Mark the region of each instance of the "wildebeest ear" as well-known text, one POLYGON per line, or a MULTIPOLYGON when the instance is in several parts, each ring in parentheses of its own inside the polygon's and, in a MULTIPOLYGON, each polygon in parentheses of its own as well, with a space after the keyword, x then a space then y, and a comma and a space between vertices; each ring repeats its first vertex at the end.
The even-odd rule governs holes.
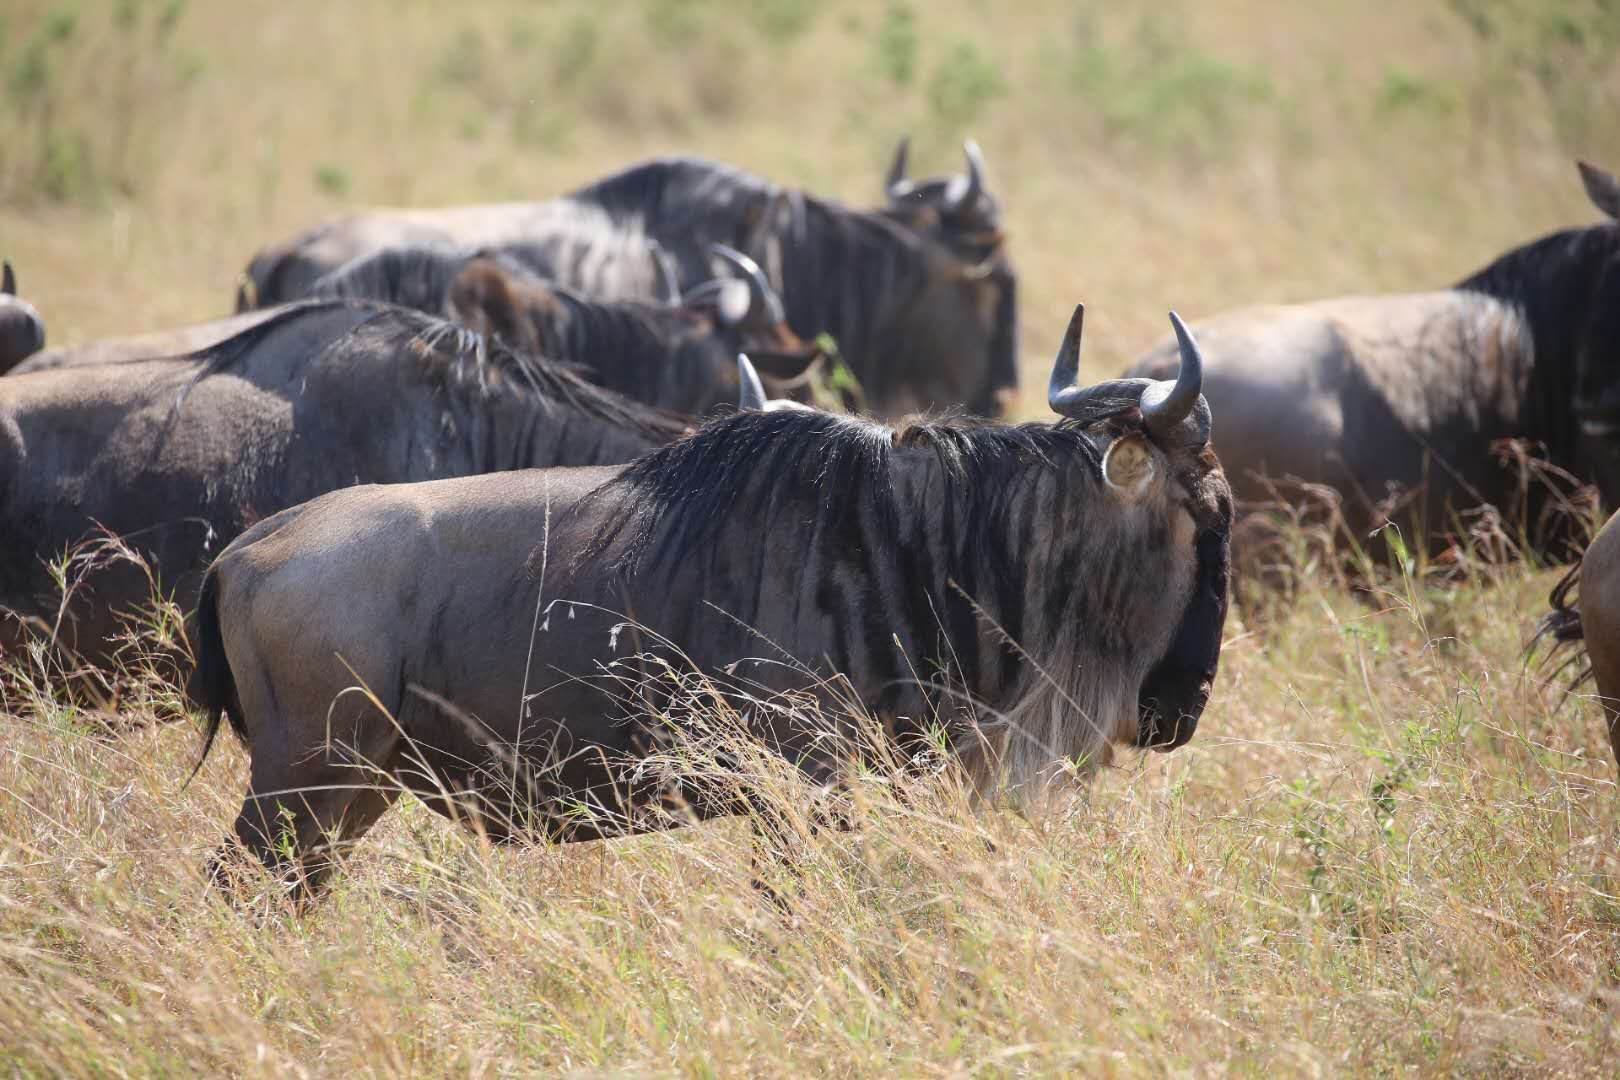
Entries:
POLYGON ((9 261, 4 261, 2 270, 0 270, 0 293, 8 295, 16 295, 16 283, 14 271, 9 261))
POLYGON ((689 308, 713 306, 720 324, 734 327, 749 315, 752 304, 752 293, 748 282, 729 278, 710 280, 689 291, 681 300, 682 305, 689 308))
POLYGON ((1620 221, 1620 182, 1613 173, 1584 161, 1578 161, 1577 164, 1588 196, 1596 207, 1612 218, 1620 221))
POLYGON ((530 335, 524 335, 519 302, 513 290, 511 277, 494 259, 480 257, 472 260, 456 276, 451 283, 447 299, 447 312, 452 319, 487 336, 496 336, 515 344, 525 342, 530 335))

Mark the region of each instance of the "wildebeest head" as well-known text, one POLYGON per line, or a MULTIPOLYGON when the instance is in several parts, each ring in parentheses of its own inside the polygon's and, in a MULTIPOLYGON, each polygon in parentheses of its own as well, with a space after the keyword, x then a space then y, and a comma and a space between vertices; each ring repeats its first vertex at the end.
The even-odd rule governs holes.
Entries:
POLYGON ((935 234, 965 258, 982 260, 997 248, 1001 241, 1001 210, 999 202, 987 186, 987 176, 982 152, 974 140, 964 141, 965 172, 914 180, 907 177, 909 139, 903 138, 898 145, 885 182, 888 212, 916 228, 935 234))
MULTIPOLYGON (((1095 766, 1115 743, 1169 750, 1191 739, 1215 678, 1228 589, 1231 492, 1209 444, 1209 411, 1200 394, 1201 356, 1183 327, 1185 366, 1173 381, 1122 380, 1085 388, 1075 385, 1082 316, 1078 308, 1054 367, 1050 400, 1062 421, 1012 426, 949 417, 888 426, 811 410, 776 409, 719 420, 692 437, 640 460, 598 495, 607 522, 574 558, 572 573, 594 577, 608 568, 679 598, 678 613, 690 610, 677 579, 727 615, 726 629, 705 640, 723 663, 764 639, 795 655, 825 656, 876 712, 893 718, 902 741, 937 717, 978 785, 1032 793, 1063 773, 1063 760, 1095 766)), ((743 400, 758 409, 762 395, 754 390, 743 400)))
POLYGON ((963 143, 964 172, 911 180, 907 175, 909 139, 901 138, 885 180, 886 215, 944 248, 953 258, 939 265, 940 280, 948 285, 955 279, 963 283, 951 291, 965 292, 963 313, 975 313, 978 335, 985 337, 989 359, 988 384, 977 398, 964 402, 972 411, 987 415, 1002 415, 1017 397, 1016 275, 1007 256, 1000 202, 989 189, 983 153, 971 138, 963 143))
MULTIPOLYGON (((1596 242, 1594 273, 1590 274, 1590 301, 1583 313, 1584 325, 1570 328, 1578 337, 1575 345, 1576 381, 1574 408, 1580 424, 1582 449, 1591 462, 1605 505, 1620 506, 1620 223, 1620 181, 1610 172, 1581 161, 1579 167, 1585 188, 1594 205, 1611 219, 1610 223, 1587 230, 1596 242)), ((1585 298, 1569 297, 1572 302, 1585 298)))
POLYGON ((1215 675, 1227 605, 1232 498, 1210 446, 1211 415, 1201 391, 1203 362, 1197 343, 1176 313, 1169 314, 1178 342, 1182 365, 1174 382, 1129 377, 1082 387, 1077 381, 1083 305, 1076 309, 1056 359, 1049 385, 1049 407, 1066 418, 1111 434, 1101 461, 1105 483, 1126 503, 1147 507, 1169 518, 1178 507, 1192 516, 1197 563, 1191 596, 1169 646, 1144 681, 1139 695, 1137 745, 1158 750, 1171 750, 1191 739, 1210 693, 1215 675))
POLYGON ((16 295, 16 276, 8 260, 0 270, 0 374, 4 373, 27 357, 43 348, 45 341, 44 323, 33 305, 16 295))
POLYGON ((800 382, 819 355, 788 328, 779 298, 752 259, 716 244, 713 255, 739 272, 740 278, 717 278, 689 290, 676 304, 641 301, 595 301, 530 275, 497 257, 473 257, 450 284, 446 306, 450 317, 485 334, 505 340, 520 351, 573 363, 592 381, 645 401, 697 415, 721 403, 736 403, 740 390, 735 357, 746 350, 777 391, 800 382))

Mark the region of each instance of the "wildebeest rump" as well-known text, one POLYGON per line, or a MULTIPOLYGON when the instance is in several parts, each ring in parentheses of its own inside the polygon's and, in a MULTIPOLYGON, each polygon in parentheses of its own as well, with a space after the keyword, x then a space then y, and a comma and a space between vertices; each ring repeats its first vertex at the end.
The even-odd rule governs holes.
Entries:
MULTIPOLYGON (((1562 578, 1550 596, 1551 610, 1543 619, 1536 638, 1549 637, 1556 643, 1550 658, 1565 656, 1567 644, 1584 653, 1586 665, 1575 681, 1577 685, 1590 678, 1595 684, 1607 724, 1612 753, 1620 765, 1620 523, 1620 514, 1615 514, 1603 525, 1578 563, 1562 578)), ((1581 655, 1567 656, 1567 664, 1580 664, 1581 655)))
MULTIPOLYGON (((985 791, 1041 789, 1066 759, 1094 769, 1118 743, 1169 749, 1190 739, 1214 679, 1226 606, 1229 492, 1208 444, 1209 411, 1198 394, 1195 344, 1177 384, 1130 381, 1074 386, 1081 318, 1078 310, 1055 368, 1050 399, 1062 422, 1014 427, 931 422, 898 430, 806 409, 736 414, 620 469, 527 471, 451 482, 345 489, 258 523, 223 552, 206 577, 197 614, 199 656, 189 693, 210 714, 209 745, 225 714, 252 752, 251 787, 236 824, 236 838, 273 867, 288 840, 312 880, 326 869, 316 850, 330 830, 349 841, 366 832, 403 784, 443 813, 471 815, 490 836, 586 840, 654 827, 666 820, 646 812, 671 791, 636 776, 676 701, 633 674, 657 658, 769 699, 777 691, 817 695, 848 721, 828 676, 836 672, 904 747, 921 748, 930 728, 943 731, 985 791), (344 688, 364 684, 387 716, 344 688), (518 800, 504 762, 521 761, 518 800)), ((748 705, 757 736, 817 777, 834 769, 812 735, 782 709, 748 705)), ((700 817, 737 808, 696 788, 676 789, 700 817)))
POLYGON ((719 252, 743 277, 709 281, 671 302, 636 299, 601 300, 535 277, 506 253, 435 247, 389 248, 354 260, 315 283, 314 296, 388 301, 447 317, 485 334, 499 337, 522 352, 573 365, 592 382, 658 406, 699 416, 719 404, 737 403, 736 354, 748 351, 779 393, 801 379, 819 355, 788 329, 780 302, 753 261, 722 247, 719 252))
MULTIPOLYGON (((1234 311, 1195 324, 1208 361, 1204 392, 1223 420, 1218 450, 1239 499, 1263 501, 1270 495, 1262 476, 1329 485, 1344 493, 1347 524, 1360 535, 1382 523, 1393 496, 1411 493, 1393 517, 1410 531, 1415 523, 1437 547, 1457 523, 1456 512, 1488 503, 1512 513, 1518 494, 1518 476, 1492 457, 1493 443, 1518 437, 1540 445, 1552 464, 1600 485, 1606 503, 1620 497, 1620 228, 1613 222, 1554 233, 1511 251, 1449 289, 1430 293, 1355 297, 1234 311)), ((1594 202, 1611 217, 1620 211, 1620 185, 1607 173, 1583 164, 1582 175, 1594 202)), ((1166 342, 1130 369, 1141 376, 1164 372, 1173 362, 1173 346, 1166 342)), ((1541 492, 1532 489, 1525 527, 1537 533, 1541 492)))
MULTIPOLYGON (((291 306, 258 325, 196 356, 64 369, 0 379, 0 606, 13 614, 0 620, 0 649, 54 626, 60 596, 44 563, 101 530, 120 536, 149 561, 166 587, 188 602, 210 556, 254 521, 329 490, 361 483, 396 482, 536 466, 623 462, 685 430, 683 422, 478 338, 464 328, 406 309, 340 301, 291 306)), ((148 584, 134 567, 121 563, 91 574, 67 611, 58 640, 95 664, 108 663, 120 615, 148 601, 148 584)))
MULTIPOLYGON (((559 234, 588 251, 593 235, 656 241, 676 261, 683 290, 709 278, 708 246, 722 242, 759 262, 783 300, 791 329, 805 341, 829 333, 864 390, 869 407, 886 416, 918 408, 962 406, 981 414, 997 413, 1017 390, 1016 276, 1005 252, 999 207, 987 191, 976 149, 962 182, 926 179, 902 191, 891 183, 886 205, 875 211, 856 211, 713 161, 688 157, 655 158, 550 202, 497 204, 425 210, 372 210, 329 221, 256 255, 248 268, 252 303, 278 303, 305 295, 319 278, 351 260, 386 247, 420 245, 479 247, 534 243, 559 234)), ((591 293, 590 282, 571 278, 567 261, 547 277, 591 293)))
POLYGON ((16 275, 8 260, 0 268, 0 374, 4 374, 26 358, 44 348, 45 330, 43 321, 35 307, 17 295, 16 275))

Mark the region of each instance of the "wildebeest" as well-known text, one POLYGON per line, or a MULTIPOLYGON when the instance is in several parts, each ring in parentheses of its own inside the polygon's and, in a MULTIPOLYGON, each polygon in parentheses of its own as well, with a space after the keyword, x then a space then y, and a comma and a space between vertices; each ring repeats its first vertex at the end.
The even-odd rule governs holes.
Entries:
POLYGON ((42 631, 97 666, 110 664, 121 617, 148 601, 149 582, 127 561, 93 568, 56 627, 60 593, 45 563, 102 531, 119 536, 146 559, 164 587, 188 602, 211 555, 255 521, 324 492, 354 484, 408 481, 526 467, 624 462, 686 430, 683 420, 600 389, 571 374, 484 340, 464 328, 402 308, 346 302, 315 302, 287 307, 254 327, 194 356, 62 369, 0 379, 0 610, 0 650, 42 631))
POLYGON ((1587 666, 1576 683, 1593 679, 1607 724, 1611 750, 1620 765, 1620 523, 1620 514, 1612 515, 1592 541, 1579 562, 1560 581, 1550 597, 1551 610, 1543 620, 1536 638, 1549 637, 1556 643, 1552 656, 1559 656, 1568 642, 1583 650, 1587 666), (1578 585, 1578 603, 1573 597, 1578 585))
MULTIPOLYGON (((681 296, 678 272, 672 259, 655 242, 639 239, 624 252, 610 245, 623 239, 613 232, 582 252, 595 258, 587 267, 574 260, 558 262, 556 246, 566 240, 583 247, 585 238, 553 238, 552 243, 506 243, 476 247, 439 242, 390 245, 363 253, 320 276, 302 293, 303 298, 380 299, 442 315, 451 283, 473 259, 496 260, 515 274, 525 274, 555 284, 566 281, 579 292, 597 301, 644 300, 678 304, 681 296)), ((238 309, 250 306, 239 296, 238 309)))
POLYGON ((77 345, 62 345, 36 352, 12 370, 13 376, 71 366, 96 365, 164 357, 178 357, 212 346, 276 315, 281 308, 269 308, 187 326, 96 340, 77 345))
POLYGON ((734 800, 648 782, 637 772, 682 704, 659 696, 669 679, 637 679, 638 664, 701 673, 733 691, 732 665, 745 663, 752 731, 816 778, 836 768, 773 694, 811 694, 839 715, 851 689, 903 748, 943 732, 983 790, 1040 791, 1067 760, 1092 770, 1120 743, 1168 750, 1189 740, 1213 686, 1226 607, 1231 496, 1211 450, 1196 344, 1184 335, 1184 365, 1176 383, 1125 380, 1076 386, 1082 313, 1077 310, 1055 364, 1048 400, 1062 421, 1013 427, 955 421, 892 428, 804 408, 727 416, 620 469, 538 470, 438 483, 347 488, 261 521, 226 548, 205 577, 197 617, 198 662, 188 693, 209 714, 204 757, 225 716, 251 752, 251 778, 234 836, 269 867, 298 870, 306 885, 326 873, 325 839, 357 840, 405 787, 445 815, 470 817, 493 839, 593 840, 668 824, 654 809, 673 792, 700 817, 737 810, 734 800), (344 689, 360 684, 373 704, 344 689))
POLYGON ((26 358, 43 348, 45 340, 44 323, 35 307, 17 295, 16 276, 10 263, 6 260, 0 268, 0 374, 4 374, 26 358))
POLYGON ((398 303, 452 319, 485 334, 499 336, 520 351, 575 365, 591 381, 656 405, 699 416, 718 404, 737 402, 736 354, 747 350, 780 393, 801 379, 818 357, 818 350, 798 339, 787 326, 781 303, 752 259, 716 244, 714 255, 740 276, 707 281, 671 302, 633 299, 600 300, 538 278, 506 253, 435 247, 390 248, 356 259, 316 282, 311 295, 338 298, 366 298, 398 303))
MULTIPOLYGON (((430 245, 503 248, 563 237, 572 250, 589 253, 597 237, 616 252, 654 241, 675 261, 683 289, 708 279, 708 247, 719 242, 743 252, 762 265, 783 301, 789 325, 805 341, 831 334, 872 409, 887 416, 914 409, 963 407, 980 414, 997 413, 1017 391, 1016 275, 1006 254, 999 206, 986 189, 981 155, 972 147, 964 177, 910 182, 892 172, 884 207, 859 211, 706 159, 672 156, 645 161, 550 202, 493 204, 426 210, 383 209, 360 212, 323 223, 254 257, 247 271, 246 302, 269 305, 305 296, 319 278, 354 259, 388 247, 430 245)), ((549 280, 593 294, 592 282, 573 276, 574 259, 553 259, 549 280)))
MULTIPOLYGON (((1451 288, 1431 293, 1353 297, 1235 311, 1195 323, 1208 363, 1204 391, 1222 418, 1220 457, 1240 500, 1264 500, 1269 492, 1259 477, 1292 478, 1341 490, 1349 527, 1363 535, 1388 517, 1409 528, 1415 523, 1435 546, 1456 523, 1455 512, 1489 503, 1511 513, 1517 496, 1518 476, 1492 458, 1495 441, 1514 437, 1540 444, 1552 464, 1599 485, 1609 505, 1620 498, 1620 299, 1620 226, 1612 221, 1553 233, 1508 252, 1451 288), (1389 508, 1391 495, 1406 500, 1398 511, 1389 508)), ((1584 163, 1579 167, 1591 200, 1612 219, 1620 214, 1620 184, 1611 174, 1584 163)), ((1168 343, 1143 356, 1130 372, 1149 377, 1173 363, 1168 343)), ((1523 524, 1534 533, 1540 508, 1530 505, 1523 524)))

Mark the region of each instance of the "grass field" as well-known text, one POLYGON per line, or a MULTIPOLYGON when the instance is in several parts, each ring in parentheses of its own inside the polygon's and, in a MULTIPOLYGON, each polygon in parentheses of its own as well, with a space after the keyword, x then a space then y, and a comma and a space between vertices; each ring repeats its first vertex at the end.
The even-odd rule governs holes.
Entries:
MULTIPOLYGON (((173 689, 148 685, 129 699, 126 731, 108 738, 24 680, 0 699, 0 1071, 24 1074, 660 1073, 690 1075, 1363 1072, 1614 1073, 1620 1000, 1620 813, 1603 724, 1593 704, 1538 689, 1520 654, 1557 571, 1513 567, 1462 586, 1391 576, 1378 604, 1308 585, 1288 608, 1230 628, 1217 695, 1192 745, 1169 756, 1124 757, 1073 807, 1036 818, 970 810, 948 785, 863 793, 856 831, 808 840, 789 918, 753 893, 747 831, 735 823, 581 848, 494 850, 406 803, 365 842, 325 903, 308 917, 245 918, 204 895, 199 864, 228 826, 244 788, 245 755, 223 746, 188 787, 196 740, 186 725, 144 722, 172 711, 173 689)), ((1620 165, 1620 13, 1611 0, 1468 0, 1400 5, 1183 4, 691 2, 205 4, 11 2, 0 16, 0 246, 60 343, 221 314, 253 249, 349 205, 548 196, 650 152, 699 151, 860 203, 873 202, 895 137, 910 131, 919 169, 955 168, 964 134, 984 144, 1020 268, 1027 412, 1038 416, 1050 354, 1075 300, 1087 302, 1087 373, 1112 373, 1164 331, 1167 306, 1191 316, 1262 300, 1442 285, 1539 232, 1592 220, 1571 160, 1620 165)), ((803 806, 807 793, 777 780, 782 806, 803 806)))

